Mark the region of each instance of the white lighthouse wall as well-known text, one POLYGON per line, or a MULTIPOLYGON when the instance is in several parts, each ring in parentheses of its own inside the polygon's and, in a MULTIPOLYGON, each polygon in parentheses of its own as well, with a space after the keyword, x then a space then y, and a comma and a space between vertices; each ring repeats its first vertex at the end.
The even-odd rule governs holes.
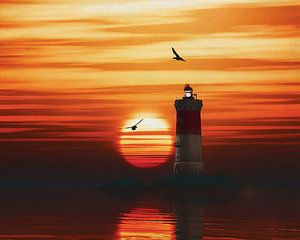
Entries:
POLYGON ((187 134, 185 135, 177 135, 176 140, 176 145, 175 143, 176 148, 174 168, 174 171, 175 175, 198 175, 202 173, 203 172, 202 151, 202 147, 201 149, 202 144, 201 135, 187 134))
POLYGON ((202 144, 201 135, 187 134, 185 135, 178 135, 176 141, 176 162, 202 162, 202 150, 201 148, 202 144))

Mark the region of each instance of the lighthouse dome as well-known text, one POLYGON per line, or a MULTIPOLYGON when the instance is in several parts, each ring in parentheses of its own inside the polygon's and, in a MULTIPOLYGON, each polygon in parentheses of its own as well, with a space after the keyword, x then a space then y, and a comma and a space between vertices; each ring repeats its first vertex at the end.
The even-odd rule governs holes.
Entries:
POLYGON ((193 90, 189 84, 185 84, 184 91, 193 91, 193 90))
POLYGON ((184 88, 184 97, 187 98, 192 98, 193 94, 193 90, 189 84, 186 84, 184 88))

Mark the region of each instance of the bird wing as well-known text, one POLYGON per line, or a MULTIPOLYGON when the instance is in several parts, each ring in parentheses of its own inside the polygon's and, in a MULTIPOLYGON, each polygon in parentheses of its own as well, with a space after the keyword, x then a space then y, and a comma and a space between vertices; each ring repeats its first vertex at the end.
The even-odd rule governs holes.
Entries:
POLYGON ((177 55, 175 56, 180 58, 179 54, 177 53, 173 47, 172 46, 172 50, 174 54, 175 55, 177 55))
POLYGON ((142 119, 137 123, 134 125, 136 126, 141 122, 144 120, 142 119))

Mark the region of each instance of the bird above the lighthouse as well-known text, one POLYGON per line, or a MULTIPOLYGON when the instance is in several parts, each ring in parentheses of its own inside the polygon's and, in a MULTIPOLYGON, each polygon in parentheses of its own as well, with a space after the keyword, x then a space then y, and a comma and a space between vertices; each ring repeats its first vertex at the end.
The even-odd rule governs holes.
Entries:
POLYGON ((130 130, 135 131, 137 128, 138 123, 139 124, 144 120, 142 119, 135 124, 135 125, 124 128, 127 129, 132 129, 130 130))
POLYGON ((172 46, 172 51, 175 56, 175 57, 172 58, 178 61, 185 61, 176 51, 172 46))

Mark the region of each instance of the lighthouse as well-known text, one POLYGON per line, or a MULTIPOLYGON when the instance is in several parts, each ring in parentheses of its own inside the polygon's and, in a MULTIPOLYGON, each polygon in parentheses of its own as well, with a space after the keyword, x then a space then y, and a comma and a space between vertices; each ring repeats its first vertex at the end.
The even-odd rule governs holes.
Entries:
POLYGON ((176 115, 176 140, 175 144, 176 150, 175 154, 174 171, 174 175, 183 175, 194 176, 201 175, 204 169, 203 165, 202 156, 202 148, 201 125, 201 110, 203 105, 202 100, 198 99, 196 94, 193 94, 193 90, 189 84, 186 84, 184 88, 184 94, 182 99, 175 100, 176 115))

